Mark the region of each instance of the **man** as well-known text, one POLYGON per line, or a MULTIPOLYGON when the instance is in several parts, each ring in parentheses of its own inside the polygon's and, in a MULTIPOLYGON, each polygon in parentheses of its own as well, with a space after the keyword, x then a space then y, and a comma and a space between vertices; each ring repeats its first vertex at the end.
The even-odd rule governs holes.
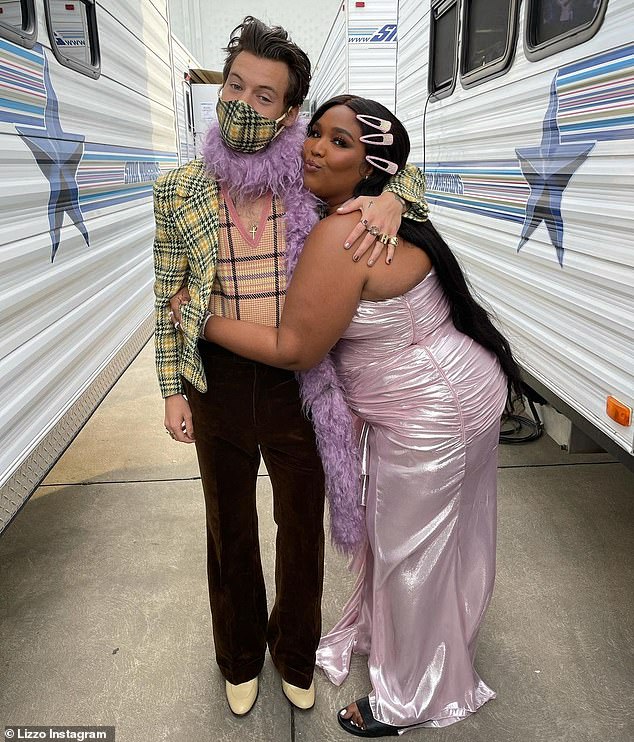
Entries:
MULTIPOLYGON (((317 451, 314 428, 303 412, 297 381, 292 373, 252 362, 198 339, 208 312, 265 324, 278 325, 285 295, 287 246, 306 236, 314 220, 314 204, 301 195, 301 127, 295 123, 310 82, 310 61, 281 28, 268 26, 249 16, 233 32, 223 73, 224 82, 217 108, 219 123, 208 135, 203 160, 192 161, 160 178, 155 187, 156 358, 159 383, 165 402, 165 428, 175 440, 191 444, 195 439, 206 505, 209 591, 217 661, 225 679, 228 704, 236 715, 248 713, 255 701, 267 645, 281 677, 283 691, 293 705, 305 709, 314 705, 313 668, 321 627, 320 605, 323 576, 324 471, 317 451), (259 551, 255 491, 261 451, 271 478, 276 525, 276 600, 269 616, 259 551), (186 282, 191 300, 181 307, 180 335, 171 321, 169 301, 186 282)), ((423 194, 420 181, 411 173, 392 182, 393 193, 385 193, 365 204, 374 224, 398 225, 402 205, 398 197, 413 201, 423 194)), ((351 245, 365 229, 361 225, 347 240, 351 245)))

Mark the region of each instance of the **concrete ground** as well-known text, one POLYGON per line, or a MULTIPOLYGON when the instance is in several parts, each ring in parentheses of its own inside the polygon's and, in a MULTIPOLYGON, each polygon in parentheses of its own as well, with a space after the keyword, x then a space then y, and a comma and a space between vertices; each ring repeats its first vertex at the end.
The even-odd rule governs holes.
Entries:
MULTIPOLYGON (((223 680, 215 664, 206 593, 202 496, 193 447, 173 443, 162 428, 162 406, 154 378, 152 349, 146 347, 0 540, 0 725, 115 725, 118 742, 245 742, 330 742, 352 740, 336 723, 335 710, 370 690, 364 657, 354 657, 351 676, 340 689, 330 685, 321 672, 316 673, 317 704, 309 713, 292 710, 282 693, 276 671, 267 659, 257 705, 245 719, 234 718, 226 705, 223 680)), ((530 444, 500 448, 498 574, 494 598, 481 633, 477 665, 481 675, 499 694, 476 715, 450 728, 408 732, 408 742, 427 739, 439 742, 631 742, 634 738, 634 579, 634 475, 605 455, 567 455, 546 438, 530 444)), ((323 609, 325 628, 333 625, 352 585, 344 560, 329 549, 323 609)), ((263 561, 270 586, 273 580, 274 538, 269 479, 262 468, 259 483, 263 561)))

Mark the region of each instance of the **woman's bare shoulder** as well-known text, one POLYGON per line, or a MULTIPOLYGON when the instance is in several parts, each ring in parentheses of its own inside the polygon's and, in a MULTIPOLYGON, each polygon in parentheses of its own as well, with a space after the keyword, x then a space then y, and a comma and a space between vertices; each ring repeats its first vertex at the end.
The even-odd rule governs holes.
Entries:
POLYGON ((361 218, 361 211, 343 214, 334 213, 322 219, 317 226, 322 230, 324 234, 334 234, 348 230, 348 234, 356 224, 358 224, 361 218))
POLYGON ((345 240, 359 222, 361 218, 361 212, 354 212, 349 214, 332 214, 320 220, 310 233, 309 240, 321 243, 327 241, 329 245, 342 247, 345 240))

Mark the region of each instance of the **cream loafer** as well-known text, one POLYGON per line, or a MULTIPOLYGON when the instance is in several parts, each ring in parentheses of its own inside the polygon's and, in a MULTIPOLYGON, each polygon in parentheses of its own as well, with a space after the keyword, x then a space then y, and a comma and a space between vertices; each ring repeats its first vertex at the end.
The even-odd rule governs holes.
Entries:
POLYGON ((235 685, 226 680, 226 694, 228 703, 230 708, 233 713, 239 716, 247 714, 252 708, 256 700, 258 693, 258 677, 249 681, 235 685))
POLYGON ((285 695, 290 702, 299 709, 307 710, 313 707, 315 702, 315 693, 314 680, 307 690, 290 684, 283 680, 282 681, 282 688, 285 695))

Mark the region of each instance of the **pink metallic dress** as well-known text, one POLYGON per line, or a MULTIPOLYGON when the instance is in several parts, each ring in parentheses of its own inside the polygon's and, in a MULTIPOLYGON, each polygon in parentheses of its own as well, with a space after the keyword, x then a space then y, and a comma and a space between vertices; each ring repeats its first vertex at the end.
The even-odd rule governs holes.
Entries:
POLYGON ((364 453, 367 477, 365 495, 368 540, 353 560, 359 577, 339 623, 320 642, 316 661, 333 683, 340 685, 347 676, 352 652, 367 654, 372 688, 369 698, 374 718, 392 725, 438 727, 460 721, 496 695, 477 675, 473 665, 478 631, 493 590, 495 567, 497 450, 500 418, 506 397, 506 380, 495 357, 455 328, 450 318, 448 302, 433 270, 422 282, 402 296, 378 302, 362 301, 351 323, 335 349, 335 362, 353 411, 366 422, 364 453))

